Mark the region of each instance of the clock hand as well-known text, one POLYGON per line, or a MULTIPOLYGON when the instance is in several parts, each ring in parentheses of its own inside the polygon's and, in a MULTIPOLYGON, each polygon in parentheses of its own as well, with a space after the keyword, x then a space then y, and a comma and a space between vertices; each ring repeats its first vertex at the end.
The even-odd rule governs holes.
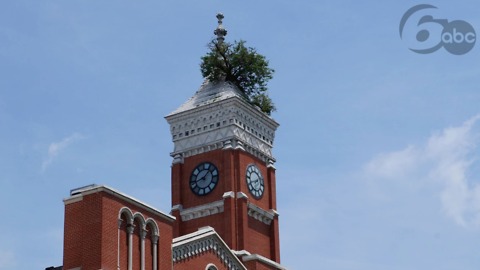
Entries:
POLYGON ((207 179, 206 179, 209 175, 207 172, 206 174, 202 176, 202 177, 197 180, 197 184, 201 185, 201 186, 205 184, 206 181, 208 185, 209 183, 207 179))

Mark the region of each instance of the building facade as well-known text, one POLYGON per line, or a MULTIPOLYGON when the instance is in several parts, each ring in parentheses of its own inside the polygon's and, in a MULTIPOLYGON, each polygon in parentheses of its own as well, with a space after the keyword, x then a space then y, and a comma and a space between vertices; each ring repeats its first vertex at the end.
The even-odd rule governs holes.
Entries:
MULTIPOLYGON (((238 269, 260 270, 265 269, 286 269, 280 264, 279 219, 276 203, 276 178, 272 148, 278 123, 258 108, 247 102, 240 90, 229 82, 211 82, 206 80, 194 95, 165 118, 169 124, 174 147, 172 154, 171 179, 172 205, 170 214, 164 213, 110 187, 93 185, 72 190, 69 197, 65 199, 65 221, 63 269, 70 270, 124 269, 129 270, 199 269, 203 270, 238 269)), ((222 40, 226 33, 221 23, 223 17, 219 16, 219 25, 215 32, 222 40)))

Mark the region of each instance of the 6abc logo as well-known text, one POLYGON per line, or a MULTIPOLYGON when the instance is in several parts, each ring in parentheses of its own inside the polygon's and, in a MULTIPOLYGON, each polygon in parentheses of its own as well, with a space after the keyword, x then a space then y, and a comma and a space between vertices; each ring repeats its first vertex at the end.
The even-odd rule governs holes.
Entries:
POLYGON ((409 49, 420 54, 428 54, 436 51, 443 47, 452 54, 457 55, 462 55, 467 53, 474 48, 476 40, 476 33, 472 25, 465 21, 461 20, 455 20, 450 22, 446 19, 437 19, 430 15, 425 15, 416 20, 411 19, 413 15, 418 15, 422 10, 431 9, 436 9, 437 7, 427 4, 420 4, 409 9, 403 16, 400 22, 399 30, 401 38, 409 43, 409 49), (407 26, 407 29, 415 28, 416 34, 415 36, 406 37, 403 32, 407 26))

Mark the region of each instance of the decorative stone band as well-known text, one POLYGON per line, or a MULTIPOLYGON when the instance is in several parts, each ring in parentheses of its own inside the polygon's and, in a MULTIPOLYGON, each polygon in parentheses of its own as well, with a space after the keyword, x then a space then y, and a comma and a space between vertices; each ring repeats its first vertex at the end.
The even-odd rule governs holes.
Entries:
POLYGON ((245 151, 266 162, 275 160, 272 155, 272 146, 267 146, 255 138, 250 138, 245 132, 238 128, 236 128, 231 131, 236 134, 223 135, 220 131, 219 133, 202 136, 207 138, 201 138, 201 136, 175 143, 176 151, 170 154, 173 158, 172 164, 183 163, 184 158, 208 152, 219 149, 232 149, 245 151))
POLYGON ((179 239, 181 240, 174 239, 174 243, 172 247, 172 251, 173 263, 178 263, 191 257, 199 255, 208 252, 212 252, 223 262, 227 269, 232 270, 245 270, 246 268, 240 263, 238 259, 227 246, 211 228, 207 228, 204 232, 200 231, 183 237, 188 237, 188 239, 179 239))
MULTIPOLYGON (((231 191, 224 193, 222 200, 220 200, 210 203, 186 209, 183 209, 182 205, 176 205, 172 207, 172 211, 179 211, 182 221, 186 221, 204 217, 224 212, 224 200, 231 197, 234 198, 234 193, 231 191)), ((272 221, 275 217, 279 215, 273 208, 268 211, 261 208, 250 202, 249 201, 247 205, 248 211, 248 215, 268 225, 270 225, 272 221)), ((249 198, 243 193, 239 191, 236 195, 238 199, 245 198, 249 198)))
POLYGON ((182 221, 186 221, 199 218, 208 216, 223 212, 224 210, 224 202, 223 200, 219 200, 208 204, 206 204, 199 206, 186 209, 180 209, 179 208, 182 221))
POLYGON ((254 218, 255 219, 260 221, 268 225, 270 225, 275 216, 278 216, 278 213, 272 209, 273 210, 267 211, 249 202, 247 206, 248 206, 248 215, 254 218))
POLYGON ((183 158, 222 148, 227 149, 233 148, 248 152, 267 162, 269 159, 274 160, 272 153, 272 149, 275 135, 275 131, 278 125, 273 119, 259 111, 244 101, 239 97, 233 96, 228 98, 204 104, 201 106, 190 106, 184 110, 176 111, 165 118, 169 121, 174 146, 174 151, 170 154, 174 158, 173 163, 181 163, 183 158))

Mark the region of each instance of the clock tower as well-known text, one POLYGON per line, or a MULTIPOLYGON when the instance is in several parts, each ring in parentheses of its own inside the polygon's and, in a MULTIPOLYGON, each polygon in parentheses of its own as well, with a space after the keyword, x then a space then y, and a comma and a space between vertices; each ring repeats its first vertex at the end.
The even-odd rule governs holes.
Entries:
MULTIPOLYGON (((275 131, 279 125, 276 121, 246 100, 243 93, 233 84, 226 81, 212 82, 207 79, 190 99, 166 117, 169 124, 174 147, 171 155, 173 159, 171 172, 172 192, 172 215, 176 217, 173 237, 178 237, 195 232, 204 227, 211 226, 230 248, 239 254, 243 252, 261 256, 280 263, 278 213, 276 209, 276 198, 275 159, 272 154, 275 131)), ((223 16, 218 14, 219 24, 215 32, 219 43, 223 41, 226 31, 222 25, 223 16)))

